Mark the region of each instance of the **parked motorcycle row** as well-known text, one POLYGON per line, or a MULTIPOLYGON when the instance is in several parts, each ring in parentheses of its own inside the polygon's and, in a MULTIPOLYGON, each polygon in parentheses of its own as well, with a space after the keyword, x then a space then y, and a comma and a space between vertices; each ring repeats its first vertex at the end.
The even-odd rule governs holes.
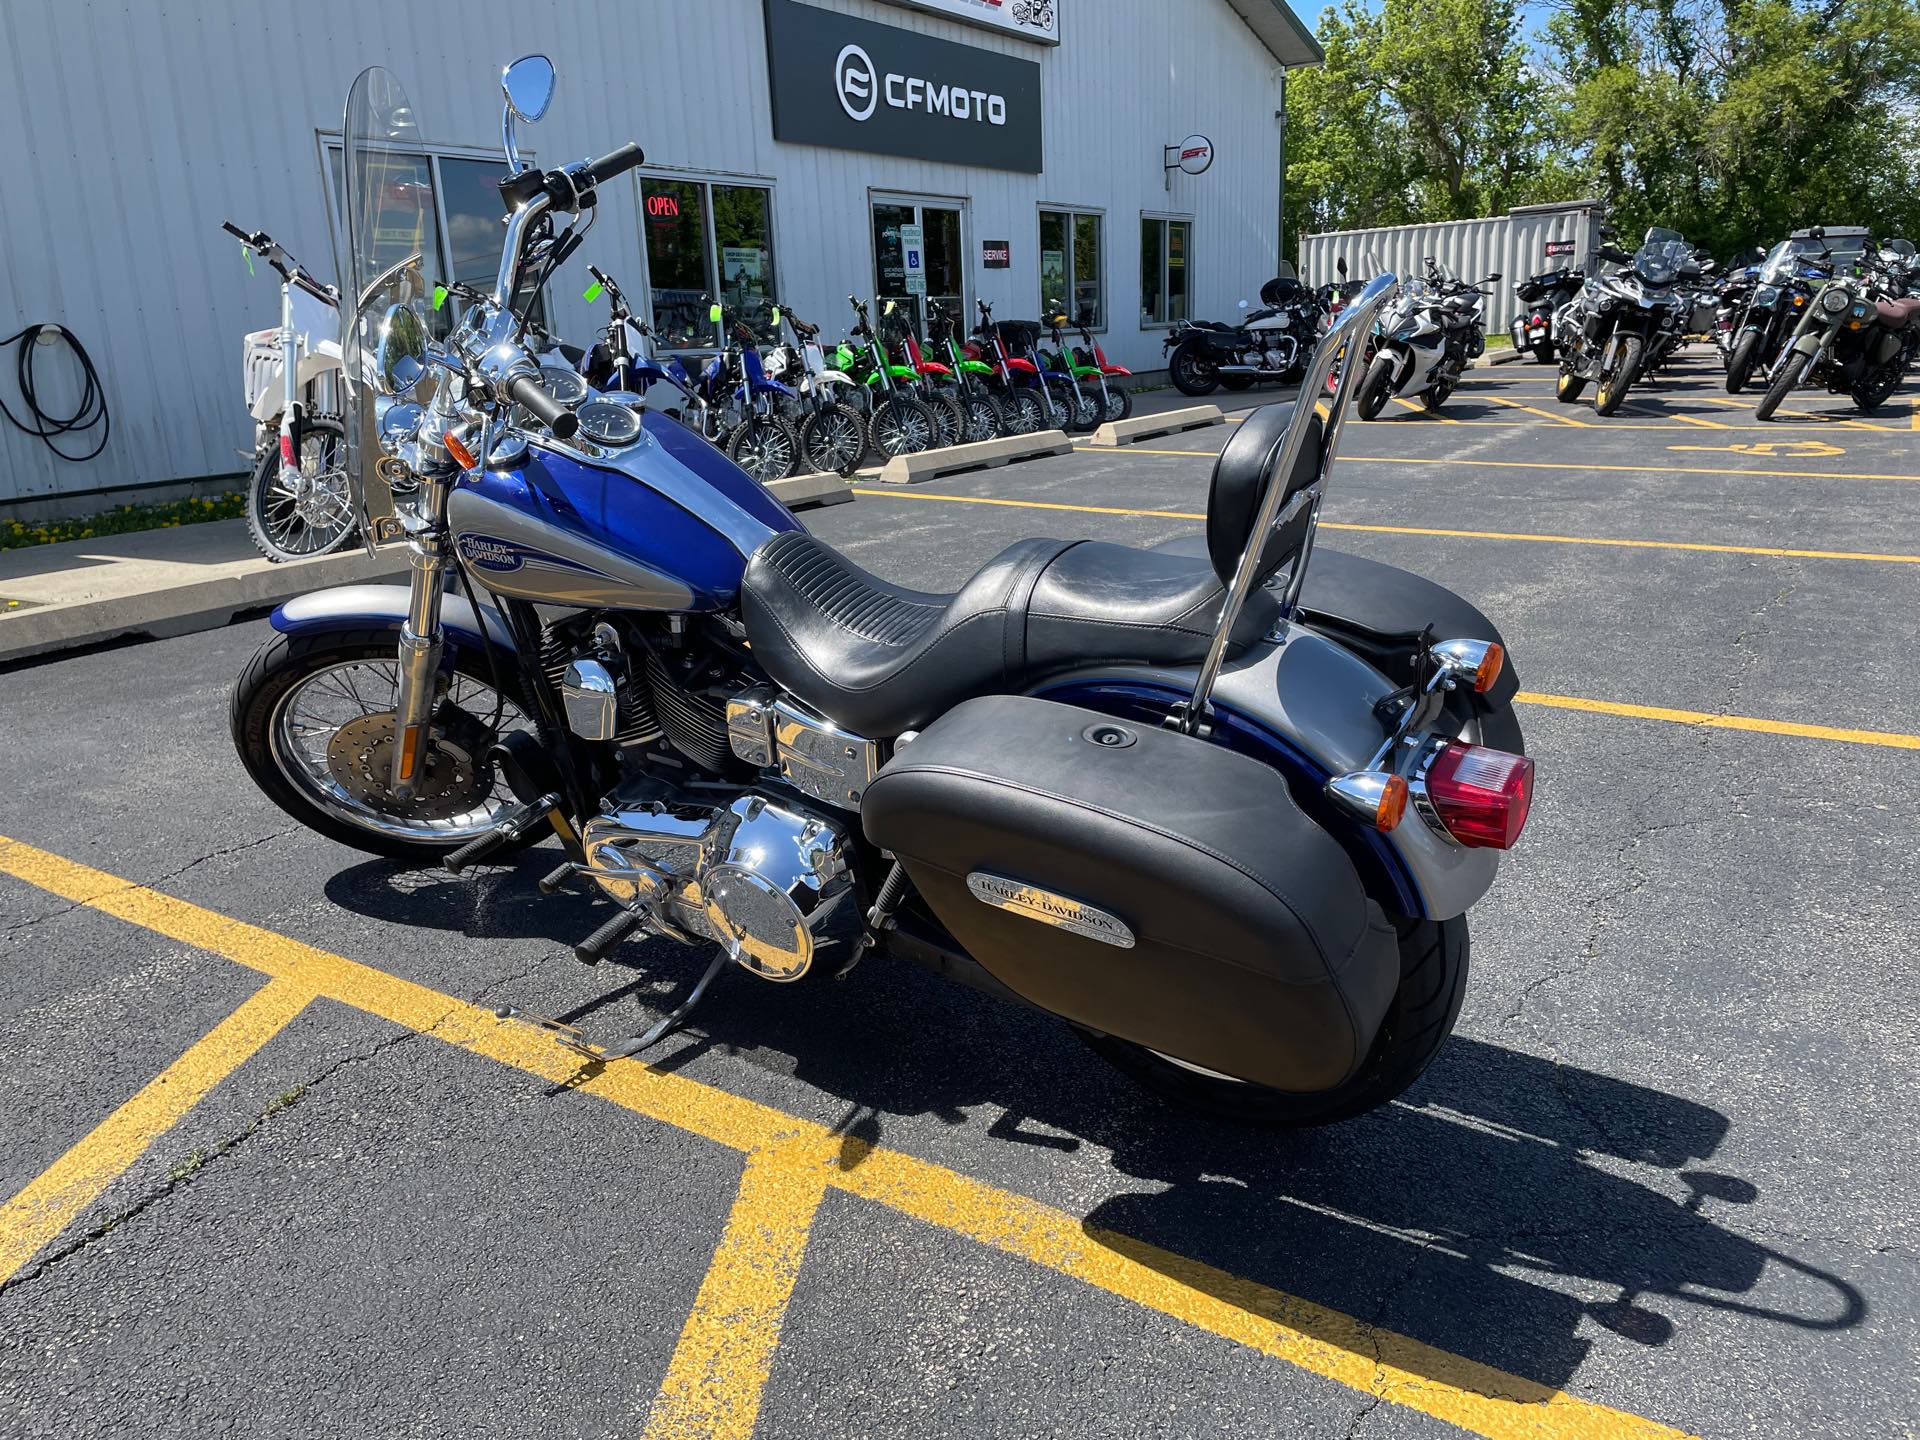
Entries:
POLYGON ((1727 393, 1758 389, 1757 418, 1769 419, 1799 386, 1812 383, 1849 398, 1861 413, 1872 413, 1898 388, 1920 348, 1920 258, 1905 238, 1876 242, 1865 227, 1815 227, 1799 230, 1763 254, 1752 250, 1723 268, 1673 230, 1652 227, 1631 253, 1604 236, 1583 272, 1564 268, 1532 276, 1515 287, 1522 306, 1513 323, 1513 343, 1542 363, 1560 362, 1556 394, 1562 403, 1575 403, 1591 382, 1597 414, 1615 414, 1635 384, 1658 371, 1692 338, 1710 338, 1725 367, 1727 393))
MULTIPOLYGON (((374 531, 408 544, 409 584, 323 590, 283 604, 231 696, 231 734, 250 778, 297 822, 355 848, 454 871, 551 839, 544 893, 575 887, 604 904, 605 923, 574 947, 582 962, 659 966, 671 940, 708 958, 671 1012, 610 1052, 530 1008, 503 1007, 602 1065, 647 1050, 735 971, 783 985, 848 974, 863 962, 910 962, 1046 1014, 1146 1089, 1193 1108, 1287 1127, 1328 1122, 1383 1106, 1423 1072, 1453 1028, 1468 975, 1468 920, 1528 818, 1534 772, 1512 707, 1519 683, 1493 622, 1440 584, 1315 542, 1364 345, 1401 288, 1390 274, 1343 294, 1327 333, 1285 358, 1314 404, 1273 404, 1246 414, 1215 462, 1204 530, 1152 548, 1028 537, 990 559, 952 594, 906 589, 869 573, 805 528, 753 474, 789 449, 845 461, 862 443, 894 452, 1005 427, 1079 423, 1121 401, 1090 334, 1042 326, 940 314, 925 337, 856 300, 840 345, 788 310, 712 312, 719 351, 697 371, 656 355, 612 276, 591 272, 611 316, 596 345, 574 352, 537 333, 527 303, 578 248, 600 189, 643 162, 638 145, 551 170, 522 163, 515 134, 547 111, 557 79, 547 58, 529 55, 504 70, 505 228, 497 278, 483 288, 439 283, 431 254, 393 252, 426 224, 430 196, 385 179, 419 144, 417 111, 390 72, 364 71, 345 109, 338 378, 347 446, 377 435, 373 471, 395 497, 374 531)), ((1262 367, 1286 349, 1263 339, 1262 367)))

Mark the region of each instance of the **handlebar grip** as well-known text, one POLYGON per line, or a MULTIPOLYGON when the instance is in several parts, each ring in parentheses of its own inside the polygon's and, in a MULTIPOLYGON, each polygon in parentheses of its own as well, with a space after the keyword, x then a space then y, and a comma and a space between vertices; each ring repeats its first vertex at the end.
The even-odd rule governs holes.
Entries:
POLYGON ((554 399, 542 388, 538 376, 522 375, 513 380, 508 387, 509 398, 523 407, 551 431, 555 438, 565 441, 572 438, 578 431, 578 416, 554 399))
POLYGON ((644 163, 644 152, 637 143, 629 142, 618 149, 587 164, 584 168, 596 184, 604 183, 644 163))
POLYGON ((231 235, 245 242, 251 242, 251 237, 249 233, 244 231, 231 221, 222 221, 222 228, 231 235))

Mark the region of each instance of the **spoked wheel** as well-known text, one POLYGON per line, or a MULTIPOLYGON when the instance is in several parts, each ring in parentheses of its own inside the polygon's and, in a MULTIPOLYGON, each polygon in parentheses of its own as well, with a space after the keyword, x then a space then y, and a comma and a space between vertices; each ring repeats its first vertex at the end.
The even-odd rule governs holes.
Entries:
POLYGON ((1116 385, 1108 385, 1102 419, 1108 423, 1116 423, 1131 416, 1133 408, 1132 394, 1116 385))
POLYGON ((1049 384, 1056 415, 1064 415, 1063 428, 1075 434, 1093 430, 1100 423, 1100 406, 1075 385, 1065 380, 1049 384))
POLYGON ((958 398, 947 392, 934 392, 924 402, 934 420, 937 446, 944 448, 963 442, 966 437, 967 418, 965 410, 958 398))
POLYGON ((888 458, 925 451, 935 443, 936 423, 932 414, 919 400, 895 393, 878 401, 869 423, 869 437, 871 448, 888 458))
MULTIPOLYGON (((258 651, 235 687, 230 713, 233 738, 245 768, 266 796, 306 827, 364 851, 432 863, 490 828, 517 804, 487 758, 490 748, 503 734, 532 727, 517 698, 497 693, 485 654, 459 650, 432 713, 432 735, 416 795, 402 802, 390 790, 398 672, 393 631, 372 629, 343 634, 275 635, 258 651)), ((512 671, 503 669, 503 684, 513 687, 512 671)), ((545 833, 537 826, 526 844, 545 833)))
POLYGON ((1397 919, 1401 980, 1373 1048, 1356 1076, 1333 1091, 1305 1094, 1282 1092, 1206 1070, 1131 1042, 1082 1032, 1090 1047, 1133 1080, 1171 1102, 1224 1119, 1279 1128, 1314 1126, 1347 1119, 1388 1103, 1421 1076, 1452 1032, 1463 998, 1469 963, 1469 935, 1464 916, 1442 921, 1397 919))
POLYGON ((838 473, 843 476, 851 476, 865 457, 867 446, 866 421, 859 411, 844 403, 835 403, 821 407, 806 419, 801 433, 802 463, 813 471, 838 473))
POLYGON ((248 493, 246 513, 251 540, 268 560, 277 562, 331 553, 352 540, 358 532, 358 515, 347 467, 345 423, 334 414, 308 416, 301 436, 297 469, 283 472, 277 436, 271 436, 257 458, 248 493))
POLYGON ((1004 418, 998 399, 984 390, 968 389, 959 399, 965 418, 963 440, 967 443, 978 443, 995 438, 1003 433, 1004 418))
POLYGON ((1003 433, 1010 435, 1025 435, 1035 433, 1042 429, 1045 422, 1043 405, 1037 394, 1029 389, 1016 389, 1001 397, 1003 433))
POLYGON ((799 438, 789 423, 777 417, 756 415, 747 419, 729 436, 726 447, 729 458, 763 484, 783 478, 794 473, 801 451, 799 438))

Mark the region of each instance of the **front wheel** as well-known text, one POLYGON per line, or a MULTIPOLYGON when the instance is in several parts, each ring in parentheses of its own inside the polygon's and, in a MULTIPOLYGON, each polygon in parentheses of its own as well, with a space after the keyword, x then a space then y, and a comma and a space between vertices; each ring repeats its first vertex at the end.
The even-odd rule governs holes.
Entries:
POLYGON ((1799 383, 1810 362, 1810 357, 1796 350, 1787 354, 1779 361, 1766 392, 1756 407, 1756 418, 1763 420, 1769 420, 1799 383))
POLYGON ((748 418, 734 430, 727 440, 726 453, 737 465, 763 484, 784 478, 794 473, 801 451, 799 438, 787 420, 771 416, 755 415, 748 418))
POLYGON ((896 393, 879 400, 869 422, 869 440, 871 448, 887 458, 922 452, 934 446, 937 429, 934 416, 922 402, 905 395, 896 393))
MULTIPOLYGON (((430 744, 421 781, 412 799, 398 801, 390 791, 398 669, 394 630, 372 628, 304 635, 275 634, 256 653, 234 688, 230 708, 231 733, 244 767, 265 796, 308 829, 367 852, 431 864, 493 827, 516 803, 487 757, 494 742, 510 731, 531 728, 509 662, 503 662, 501 683, 513 694, 500 695, 485 653, 464 649, 453 652, 432 715, 430 744)), ((524 841, 530 844, 546 832, 538 826, 524 841)))
POLYGON ((1603 373, 1595 390, 1595 413, 1601 416, 1610 416, 1618 411, 1631 387, 1639 377, 1645 357, 1645 340, 1637 335, 1627 335, 1621 338, 1616 361, 1612 369, 1603 373))
POLYGON ((1572 404, 1576 402, 1584 390, 1586 380, 1571 369, 1571 357, 1562 360, 1562 365, 1556 384, 1556 399, 1563 404, 1572 404))
POLYGON ((855 472, 867 453, 866 419, 853 406, 843 403, 832 403, 823 406, 807 418, 801 433, 801 446, 805 464, 815 472, 832 472, 848 478, 855 472))
POLYGON ((1373 420, 1380 414, 1393 388, 1394 357, 1391 352, 1384 351, 1374 357, 1355 399, 1357 410, 1362 420, 1373 420))
POLYGON ((1091 432, 1100 423, 1101 409, 1100 404, 1071 381, 1055 381, 1050 386, 1055 406, 1065 417, 1064 428, 1071 433, 1091 432))
POLYGON ((968 389, 960 401, 965 416, 964 439, 967 443, 978 443, 993 439, 1003 433, 1004 419, 999 401, 990 393, 979 389, 968 389))
POLYGON ((1137 1083, 1173 1103, 1223 1119, 1278 1128, 1306 1127, 1348 1119, 1384 1105, 1407 1089, 1427 1069, 1453 1028, 1461 1006, 1469 967, 1469 934, 1464 916, 1441 921, 1398 919, 1400 982, 1369 1057, 1351 1080, 1331 1091, 1303 1094, 1280 1091, 1192 1067, 1136 1043, 1098 1034, 1084 1037, 1093 1050, 1137 1083))
POLYGON ((1132 393, 1111 383, 1107 389, 1103 415, 1104 422, 1116 423, 1130 417, 1133 410, 1132 393))
POLYGON ((1220 377, 1213 361, 1205 354, 1201 343, 1189 341, 1177 346, 1169 362, 1169 376, 1176 389, 1192 398, 1211 394, 1220 384, 1220 377))
POLYGON ((1758 331, 1749 330, 1743 333, 1732 349, 1728 362, 1725 384, 1727 394, 1738 394, 1751 378, 1757 362, 1761 337, 1758 331))
POLYGON ((1001 399, 1003 433, 1009 435, 1026 435, 1036 433, 1044 428, 1045 418, 1043 405, 1037 393, 1031 389, 1021 388, 1008 391, 1001 399))
POLYGON ((318 414, 307 417, 302 424, 296 468, 282 467, 278 433, 270 435, 257 456, 247 495, 246 515, 251 541, 273 563, 334 553, 358 535, 357 507, 347 468, 344 420, 333 414, 318 414))
POLYGON ((967 418, 965 408, 957 397, 949 392, 940 391, 929 394, 924 402, 934 419, 937 434, 936 445, 943 448, 964 442, 966 438, 967 418))

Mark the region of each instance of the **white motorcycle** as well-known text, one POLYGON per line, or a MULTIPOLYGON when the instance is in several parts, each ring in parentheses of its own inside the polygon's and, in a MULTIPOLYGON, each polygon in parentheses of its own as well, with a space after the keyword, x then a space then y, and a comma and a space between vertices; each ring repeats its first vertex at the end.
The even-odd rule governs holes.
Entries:
POLYGON ((1429 256, 1426 278, 1413 284, 1381 310, 1372 358, 1355 400, 1361 418, 1374 420, 1391 396, 1417 396, 1426 410, 1437 410, 1453 392, 1468 361, 1484 352, 1483 311, 1486 289, 1503 278, 1496 272, 1476 286, 1444 276, 1429 256))

